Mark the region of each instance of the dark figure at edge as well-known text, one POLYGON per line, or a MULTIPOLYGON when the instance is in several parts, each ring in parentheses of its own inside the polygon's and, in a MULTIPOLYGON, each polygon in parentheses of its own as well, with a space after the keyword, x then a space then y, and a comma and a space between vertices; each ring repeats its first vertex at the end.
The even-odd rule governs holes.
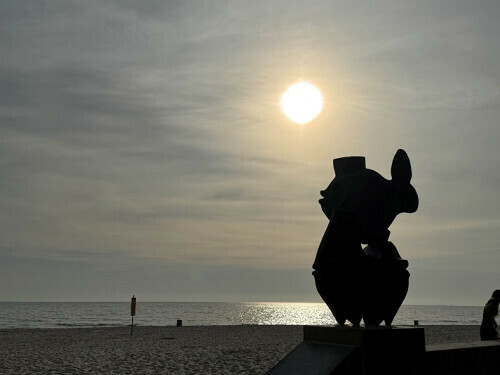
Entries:
POLYGON ((480 335, 482 341, 491 340, 495 340, 500 338, 496 329, 497 325, 495 318, 498 314, 499 307, 500 301, 500 290, 495 290, 490 298, 484 307, 482 321, 480 329, 480 335))

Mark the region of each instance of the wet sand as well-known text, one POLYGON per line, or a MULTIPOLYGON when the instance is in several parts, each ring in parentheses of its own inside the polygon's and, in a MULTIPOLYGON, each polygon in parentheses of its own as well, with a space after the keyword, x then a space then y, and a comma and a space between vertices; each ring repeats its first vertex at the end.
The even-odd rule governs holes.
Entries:
MULTIPOLYGON (((108 328, 46 329, 14 329, 0 330, 0 374, 168 374, 172 375, 197 374, 263 374, 271 368, 302 340, 302 326, 261 326, 243 325, 236 326, 135 327, 133 336, 130 335, 130 327, 108 328)), ((479 341, 479 326, 425 326, 426 345, 479 341)))

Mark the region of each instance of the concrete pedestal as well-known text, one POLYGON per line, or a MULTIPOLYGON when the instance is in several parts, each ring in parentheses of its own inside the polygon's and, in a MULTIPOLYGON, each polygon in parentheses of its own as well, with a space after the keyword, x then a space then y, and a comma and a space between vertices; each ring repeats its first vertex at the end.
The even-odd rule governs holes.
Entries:
POLYGON ((352 375, 390 375, 403 374, 407 375, 420 373, 424 362, 425 348, 424 328, 410 327, 399 328, 395 327, 360 327, 356 328, 339 326, 335 327, 304 326, 304 340, 267 374, 274 375, 286 374, 335 375, 347 374, 352 375), (303 363, 309 363, 304 369, 303 363))
POLYGON ((304 326, 304 341, 346 345, 354 346, 360 350, 362 366, 362 374, 366 375, 379 374, 411 374, 417 372, 417 368, 422 362, 425 352, 425 342, 424 329, 408 327, 401 328, 397 327, 344 327, 340 326, 332 327, 304 326))

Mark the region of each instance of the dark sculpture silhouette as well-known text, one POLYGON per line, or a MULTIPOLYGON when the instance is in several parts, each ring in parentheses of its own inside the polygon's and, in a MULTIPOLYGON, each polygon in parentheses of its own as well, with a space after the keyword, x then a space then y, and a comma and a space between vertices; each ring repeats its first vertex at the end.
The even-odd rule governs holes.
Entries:
POLYGON ((319 247, 313 267, 317 290, 333 314, 338 324, 344 325, 346 320, 350 321, 354 326, 358 326, 363 318, 365 325, 378 325, 383 321, 390 326, 407 293, 409 274, 407 270, 408 262, 401 258, 395 246, 388 240, 390 233, 388 229, 397 215, 402 212, 412 213, 418 209, 418 195, 410 182, 412 174, 410 162, 405 150, 398 150, 394 157, 391 170, 392 180, 387 180, 375 171, 365 168, 365 157, 348 157, 335 159, 333 163, 336 176, 327 188, 320 193, 323 197, 319 202, 324 213, 330 220, 319 247), (362 244, 368 245, 362 249, 362 244))

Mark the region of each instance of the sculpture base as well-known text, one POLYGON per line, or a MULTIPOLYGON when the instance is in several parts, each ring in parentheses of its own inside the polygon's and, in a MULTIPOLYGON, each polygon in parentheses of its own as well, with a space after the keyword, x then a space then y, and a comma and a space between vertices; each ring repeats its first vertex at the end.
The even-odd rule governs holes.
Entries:
POLYGON ((425 344, 424 329, 420 327, 413 328, 409 327, 349 327, 339 326, 333 327, 311 326, 304 326, 304 340, 267 374, 273 375, 286 374, 302 374, 331 375, 335 374, 368 375, 417 374, 420 369, 417 367, 422 366, 425 353, 425 344))

